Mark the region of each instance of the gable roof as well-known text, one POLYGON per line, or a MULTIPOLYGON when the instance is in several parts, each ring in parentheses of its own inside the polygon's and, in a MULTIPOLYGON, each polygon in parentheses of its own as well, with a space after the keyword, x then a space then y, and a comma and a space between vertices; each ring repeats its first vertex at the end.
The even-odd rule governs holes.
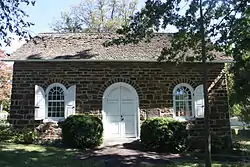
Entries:
MULTIPOLYGON (((138 43, 140 44, 116 45, 105 47, 104 48, 103 43, 117 37, 117 34, 107 33, 42 33, 35 37, 34 36, 34 40, 30 40, 21 47, 7 59, 16 61, 21 60, 57 60, 55 61, 64 60, 76 60, 89 61, 93 60, 102 61, 157 61, 157 59, 160 55, 163 47, 166 47, 170 45, 169 39, 170 35, 161 33, 157 34, 153 37, 149 43, 143 42, 138 43)), ((217 54, 214 61, 218 61, 225 62, 231 60, 230 58, 226 56, 221 54, 217 54)))

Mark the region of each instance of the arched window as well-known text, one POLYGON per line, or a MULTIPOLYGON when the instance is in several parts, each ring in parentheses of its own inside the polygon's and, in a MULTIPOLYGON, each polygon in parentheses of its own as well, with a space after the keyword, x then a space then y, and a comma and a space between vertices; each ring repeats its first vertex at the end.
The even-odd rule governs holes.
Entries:
POLYGON ((192 117, 194 116, 193 109, 193 89, 190 85, 183 83, 181 83, 176 86, 173 91, 174 116, 179 117, 184 117, 189 118, 187 117, 192 117))
POLYGON ((56 83, 51 85, 50 85, 47 90, 47 117, 50 118, 64 118, 65 116, 65 93, 66 89, 63 85, 56 83))
POLYGON ((56 121, 61 121, 68 117, 69 116, 75 114, 76 102, 75 104, 76 94, 76 85, 71 85, 68 89, 63 85, 59 83, 54 83, 50 85, 49 85, 45 92, 44 90, 41 86, 35 85, 35 97, 34 101, 35 105, 35 112, 34 114, 35 120, 42 120, 45 122, 56 121))

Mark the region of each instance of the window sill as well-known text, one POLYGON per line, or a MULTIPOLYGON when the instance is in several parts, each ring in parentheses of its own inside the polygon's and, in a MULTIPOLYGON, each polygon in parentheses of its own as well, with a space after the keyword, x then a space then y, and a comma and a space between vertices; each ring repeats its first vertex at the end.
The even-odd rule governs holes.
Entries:
POLYGON ((48 122, 52 123, 56 123, 64 121, 66 119, 63 117, 56 117, 54 118, 47 118, 43 119, 43 123, 50 123, 48 122))
POLYGON ((179 121, 184 122, 192 121, 196 119, 195 117, 175 117, 173 118, 179 121))

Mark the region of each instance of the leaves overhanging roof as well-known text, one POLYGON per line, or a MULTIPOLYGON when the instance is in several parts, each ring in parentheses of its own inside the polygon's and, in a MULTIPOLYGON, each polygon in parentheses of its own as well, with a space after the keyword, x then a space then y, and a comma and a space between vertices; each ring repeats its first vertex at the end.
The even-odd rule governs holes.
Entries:
MULTIPOLYGON (((150 42, 141 42, 137 44, 119 45, 115 45, 107 47, 102 46, 104 43, 118 37, 118 35, 113 33, 42 33, 26 43, 22 46, 7 59, 16 61, 21 60, 80 60, 89 61, 93 60, 100 61, 156 61, 161 54, 162 48, 170 46, 170 42, 169 39, 171 35, 164 33, 158 33, 152 38, 150 42)), ((222 54, 217 54, 213 61, 219 62, 223 62, 232 61, 232 59, 222 54)))

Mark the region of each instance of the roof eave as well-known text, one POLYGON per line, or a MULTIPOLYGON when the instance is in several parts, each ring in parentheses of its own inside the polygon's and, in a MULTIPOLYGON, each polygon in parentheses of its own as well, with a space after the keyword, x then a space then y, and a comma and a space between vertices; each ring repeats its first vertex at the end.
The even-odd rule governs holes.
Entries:
MULTIPOLYGON (((5 59, 1 61, 10 62, 80 62, 78 61, 83 62, 160 62, 156 60, 102 60, 80 59, 37 59, 21 60, 15 60, 5 59)), ((207 63, 233 63, 236 61, 230 60, 215 60, 211 61, 207 61, 207 63)), ((201 63, 203 62, 193 61, 194 62, 189 61, 184 63, 201 63)), ((170 61, 162 61, 162 63, 167 62, 172 62, 170 61)))

